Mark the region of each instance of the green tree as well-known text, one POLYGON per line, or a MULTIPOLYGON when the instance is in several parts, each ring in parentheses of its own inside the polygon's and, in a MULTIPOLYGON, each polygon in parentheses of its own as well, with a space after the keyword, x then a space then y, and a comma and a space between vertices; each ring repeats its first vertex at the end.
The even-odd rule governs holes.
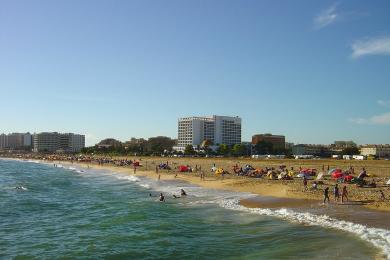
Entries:
POLYGON ((346 148, 341 151, 341 155, 356 155, 360 154, 360 150, 356 147, 348 147, 346 148))
POLYGON ((245 145, 241 144, 235 144, 232 149, 232 154, 235 156, 242 156, 247 155, 247 147, 245 145))
POLYGON ((228 155, 230 153, 230 149, 228 145, 224 144, 220 144, 217 150, 217 153, 220 155, 228 155))
POLYGON ((192 145, 188 145, 185 147, 184 154, 187 155, 191 155, 195 154, 195 151, 192 145))
POLYGON ((158 137, 153 137, 148 139, 148 149, 151 153, 156 154, 162 154, 165 150, 170 151, 171 151, 175 143, 175 141, 168 137, 162 136, 156 136, 158 137))
POLYGON ((258 154, 263 155, 268 154, 272 154, 274 153, 273 144, 269 142, 263 141, 259 141, 255 146, 255 150, 258 154))

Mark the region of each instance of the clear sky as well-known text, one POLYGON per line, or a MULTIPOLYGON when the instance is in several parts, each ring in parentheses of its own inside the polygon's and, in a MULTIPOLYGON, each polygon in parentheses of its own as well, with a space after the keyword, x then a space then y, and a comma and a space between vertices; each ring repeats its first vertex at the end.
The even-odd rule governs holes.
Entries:
POLYGON ((40 1, 0 0, 0 132, 51 131, 85 133, 88 146, 103 138, 112 137, 125 141, 132 137, 147 137, 163 135, 177 138, 177 117, 212 114, 238 116, 243 118, 243 141, 250 140, 251 134, 264 133, 285 134, 288 141, 296 143, 331 143, 336 140, 353 140, 359 143, 390 143, 390 1, 325 1, 195 0, 152 0, 129 1, 73 0, 40 1))

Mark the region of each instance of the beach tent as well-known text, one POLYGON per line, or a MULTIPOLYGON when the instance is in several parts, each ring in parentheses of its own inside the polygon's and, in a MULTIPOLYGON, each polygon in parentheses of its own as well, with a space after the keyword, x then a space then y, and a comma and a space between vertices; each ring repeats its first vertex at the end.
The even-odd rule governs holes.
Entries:
POLYGON ((277 173, 271 170, 269 172, 268 170, 267 177, 270 179, 277 179, 277 173))
POLYGON ((303 169, 299 172, 307 175, 315 176, 313 175, 316 175, 316 169, 304 168, 306 169, 303 169))
POLYGON ((301 173, 303 172, 300 173, 295 177, 299 178, 303 178, 304 177, 309 180, 312 179, 313 179, 311 175, 306 173, 301 173))
POLYGON ((288 176, 288 172, 282 172, 278 175, 278 179, 284 179, 288 176))
POLYGON ((328 171, 328 175, 331 175, 335 172, 342 172, 342 170, 337 168, 333 168, 335 169, 332 169, 328 171))
POLYGON ((345 175, 341 172, 334 172, 331 174, 332 178, 337 179, 342 177, 345 175))
POLYGON ((351 182, 354 177, 351 175, 347 175, 345 176, 344 177, 344 181, 347 182, 351 182))
POLYGON ((253 170, 255 169, 250 165, 245 165, 244 169, 242 170, 246 171, 253 170))
POLYGON ((288 176, 290 177, 294 177, 295 173, 295 171, 291 170, 288 171, 288 176))
POLYGON ((186 166, 182 165, 180 166, 179 167, 179 172, 188 172, 189 170, 190 169, 186 166))
POLYGON ((220 175, 225 173, 224 169, 222 168, 218 168, 217 170, 216 168, 215 174, 216 174, 220 175))

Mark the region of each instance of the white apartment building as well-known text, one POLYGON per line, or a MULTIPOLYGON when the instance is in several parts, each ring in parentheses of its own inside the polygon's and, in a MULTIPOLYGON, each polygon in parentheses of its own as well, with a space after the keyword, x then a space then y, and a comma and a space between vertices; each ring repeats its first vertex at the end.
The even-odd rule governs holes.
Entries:
POLYGON ((1 134, 0 137, 0 149, 2 149, 8 147, 8 136, 5 134, 1 134))
POLYGON ((12 133, 8 134, 1 134, 0 137, 0 148, 11 149, 25 149, 29 147, 31 147, 32 143, 31 144, 32 137, 30 133, 12 133))
POLYGON ((388 144, 384 145, 366 145, 361 147, 360 149, 361 155, 368 156, 386 157, 390 157, 390 145, 388 144))
POLYGON ((82 148, 86 147, 85 146, 85 136, 83 135, 78 134, 74 134, 70 133, 69 136, 69 144, 68 151, 73 152, 80 152, 82 148))
POLYGON ((191 145, 196 146, 201 145, 204 140, 210 140, 214 145, 221 144, 233 145, 241 143, 241 118, 237 117, 219 116, 214 115, 207 117, 190 117, 180 118, 178 121, 178 145, 173 149, 183 151, 187 145, 191 145))
POLYGON ((46 132, 33 135, 33 151, 36 152, 80 152, 85 146, 85 136, 77 134, 69 133, 46 132))

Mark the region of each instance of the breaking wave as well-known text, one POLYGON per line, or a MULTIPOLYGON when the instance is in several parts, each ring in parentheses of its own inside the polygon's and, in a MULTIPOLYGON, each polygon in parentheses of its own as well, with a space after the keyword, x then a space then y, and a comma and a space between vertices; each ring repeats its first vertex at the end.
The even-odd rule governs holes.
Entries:
POLYGON ((381 249, 387 258, 390 259, 390 231, 388 230, 377 228, 371 228, 363 225, 341 220, 335 219, 325 215, 317 215, 305 212, 298 212, 288 209, 276 209, 276 210, 264 208, 248 208, 239 204, 239 200, 233 199, 231 200, 224 200, 220 202, 220 206, 227 209, 240 211, 283 219, 291 222, 315 226, 319 226, 332 229, 340 230, 346 232, 352 233, 358 236, 362 239, 371 243, 375 246, 381 249))

